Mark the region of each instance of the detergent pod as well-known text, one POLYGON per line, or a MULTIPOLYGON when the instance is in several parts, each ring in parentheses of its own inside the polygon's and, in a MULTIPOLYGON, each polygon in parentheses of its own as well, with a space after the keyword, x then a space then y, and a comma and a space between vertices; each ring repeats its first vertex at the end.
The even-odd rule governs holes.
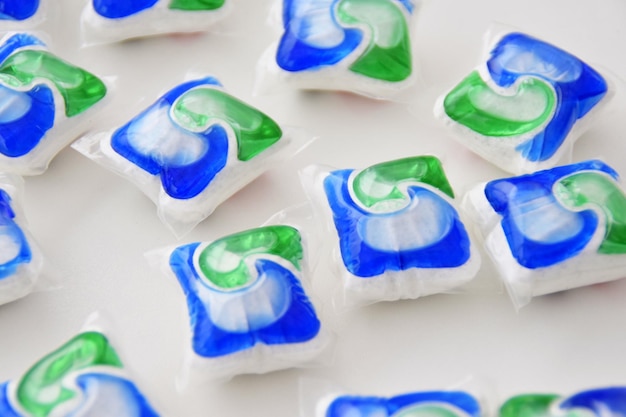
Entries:
POLYGON ((44 264, 41 252, 25 226, 25 222, 21 204, 23 181, 20 177, 0 173, 0 305, 21 298, 34 290, 38 282, 44 264))
POLYGON ((297 228, 284 225, 269 225, 232 234, 211 242, 199 242, 183 245, 167 251, 169 275, 174 274, 183 290, 187 301, 191 334, 188 358, 181 382, 184 387, 195 381, 218 380, 246 373, 261 373, 307 364, 319 356, 328 344, 328 336, 309 297, 305 291, 306 257, 302 238, 297 228))
POLYGON ((208 30, 213 24, 226 16, 230 8, 228 0, 88 0, 81 16, 83 40, 85 44, 109 43, 128 39, 169 33, 192 32, 200 32, 208 30))
POLYGON ((75 149, 132 181, 156 203, 159 217, 178 236, 185 234, 213 212, 216 207, 267 169, 290 147, 296 143, 294 135, 286 135, 276 122, 263 113, 225 92, 219 82, 212 76, 182 83, 161 96, 157 101, 117 130, 84 137, 74 144, 75 149))
POLYGON ((0 3, 0 30, 20 29, 31 28, 41 23, 45 18, 49 0, 5 0, 0 3))
POLYGON ((488 410, 492 410, 494 400, 493 389, 484 383, 485 381, 469 377, 455 383, 453 387, 449 388, 433 390, 410 390, 399 394, 385 395, 367 395, 347 389, 330 381, 322 379, 304 377, 299 380, 299 389, 300 417, 407 417, 412 416, 447 417, 479 417, 491 415, 488 410))
POLYGON ((525 394, 512 397, 503 403, 499 411, 499 417, 515 417, 524 416, 528 417, 575 416, 599 417, 606 416, 618 416, 626 414, 626 387, 618 386, 611 386, 582 391, 567 397, 556 394, 525 394))
POLYGON ((4 36, 0 42, 0 170, 21 175, 34 175, 43 173, 47 168, 51 160, 59 151, 70 143, 88 127, 89 118, 94 108, 107 94, 107 88, 104 82, 96 76, 53 55, 39 38, 31 34, 13 32, 4 36))
POLYGON ((620 278, 626 276, 626 198, 616 171, 599 160, 591 160, 515 177, 495 180, 477 186, 464 197, 463 207, 483 234, 485 246, 517 307, 523 306, 534 296, 550 293, 620 278))
POLYGON ((415 66, 412 49, 413 24, 416 16, 417 0, 282 0, 282 35, 279 41, 267 50, 259 63, 257 91, 267 92, 284 87, 299 89, 343 90, 375 98, 392 99, 415 82, 415 66))
POLYGON ((479 417, 484 416, 481 405, 475 396, 468 392, 451 390, 449 391, 432 391, 412 392, 388 397, 333 393, 320 398, 317 402, 315 414, 303 413, 305 416, 309 415, 317 417, 367 417, 418 416, 422 415, 436 417, 479 417))
POLYGON ((423 415, 445 417, 482 417, 480 405, 472 395, 461 391, 433 391, 431 392, 421 392, 409 393, 391 397, 361 396, 340 396, 332 400, 325 410, 318 413, 317 417, 345 417, 349 416, 360 417, 382 417, 423 415))
POLYGON ((480 267, 480 258, 455 207, 454 194, 439 160, 433 156, 417 156, 380 163, 363 169, 330 170, 313 165, 302 172, 303 185, 320 210, 332 219, 339 248, 338 265, 343 282, 342 293, 346 304, 412 299, 432 294, 451 291, 472 280, 480 267))
POLYGON ((0 384, 0 415, 7 417, 75 416, 130 417, 140 416, 155 417, 159 415, 152 407, 133 381, 129 377, 116 351, 105 334, 95 330, 88 330, 78 334, 57 349, 42 358, 17 379, 0 384))
POLYGON ((573 143, 589 125, 597 111, 607 103, 612 95, 608 80, 596 70, 575 56, 555 46, 523 33, 510 32, 496 38, 495 42, 491 42, 486 60, 458 84, 437 101, 435 112, 455 133, 454 137, 468 148, 503 170, 516 174, 528 173, 570 162, 573 143))

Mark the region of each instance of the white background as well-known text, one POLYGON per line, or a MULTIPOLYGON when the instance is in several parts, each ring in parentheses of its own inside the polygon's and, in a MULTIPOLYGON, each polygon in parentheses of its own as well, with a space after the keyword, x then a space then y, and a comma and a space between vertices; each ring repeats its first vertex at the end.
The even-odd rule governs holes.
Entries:
MULTIPOLYGON (((58 275, 59 289, 34 293, 20 300, 0 307, 0 381, 17 377, 35 361, 73 336, 93 311, 107 316, 111 337, 145 393, 164 414, 174 416, 295 416, 299 407, 298 383, 303 378, 321 378, 356 393, 386 395, 411 391, 449 388, 472 377, 486 387, 485 396, 496 404, 515 394, 540 391, 568 394, 582 389, 617 384, 626 385, 625 280, 535 299, 517 313, 507 295, 493 290, 427 297, 419 300, 379 304, 340 314, 333 311, 323 284, 315 295, 326 322, 336 333, 332 361, 319 367, 240 377, 222 385, 197 387, 183 394, 175 391, 174 380, 181 367, 186 308, 178 283, 152 270, 142 257, 146 251, 169 245, 216 238, 259 225, 276 212, 306 200, 296 172, 309 164, 319 163, 341 168, 358 168, 391 159, 420 154, 439 155, 458 197, 474 183, 507 175, 458 145, 431 115, 435 98, 462 78, 480 61, 482 36, 493 21, 511 25, 561 47, 622 79, 626 79, 626 4, 621 0, 578 1, 564 0, 430 0, 420 8, 414 45, 420 77, 408 103, 379 102, 347 94, 291 92, 254 97, 255 64, 278 33, 266 23, 271 0, 233 0, 233 13, 210 34, 154 38, 108 46, 81 48, 79 38, 80 0, 56 0, 57 8, 41 28, 51 37, 53 50, 60 56, 99 75, 116 77, 111 106, 96 117, 101 128, 116 127, 192 72, 217 75, 229 92, 261 109, 281 123, 306 128, 318 139, 298 156, 276 166, 224 203, 212 216, 178 242, 157 218, 154 205, 131 184, 69 148, 62 151, 43 175, 26 179, 25 209, 31 231, 58 275)), ((626 109, 622 91, 618 91, 611 109, 576 142, 574 160, 600 157, 626 176, 626 109)), ((485 256, 480 278, 495 283, 497 279, 485 256)), ((333 279, 324 261, 313 280, 333 279)))

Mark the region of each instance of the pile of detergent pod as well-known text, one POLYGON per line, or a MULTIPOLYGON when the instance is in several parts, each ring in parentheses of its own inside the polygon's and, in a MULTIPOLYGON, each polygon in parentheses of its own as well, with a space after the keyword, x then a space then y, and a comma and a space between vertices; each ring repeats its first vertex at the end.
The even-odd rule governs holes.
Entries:
MULTIPOLYGON (((458 200, 440 159, 433 155, 411 155, 362 167, 307 166, 300 171, 301 182, 324 239, 333 241, 338 294, 346 305, 361 305, 459 291, 476 278, 481 266, 479 243, 490 256, 517 308, 529 302, 532 297, 626 276, 626 197, 617 172, 601 160, 570 161, 572 145, 613 94, 607 77, 567 51, 521 32, 493 33, 481 64, 434 102, 434 114, 461 144, 512 175, 477 185, 458 200)), ((105 80, 56 56, 41 37, 27 31, 42 22, 52 1, 0 1, 0 26, 7 28, 0 45, 0 305, 22 297, 37 288, 46 259, 28 232, 21 204, 22 176, 42 174, 59 151, 69 145, 98 164, 128 179, 156 205, 158 217, 179 239, 208 217, 219 205, 272 166, 296 153, 310 140, 229 93, 215 76, 205 75, 164 87, 168 90, 120 126, 86 135, 112 90, 105 80)), ((332 339, 311 296, 311 229, 297 222, 271 222, 212 240, 152 251, 148 257, 181 286, 189 311, 189 336, 185 366, 189 382, 283 369, 311 362, 328 349, 332 339)), ((259 87, 343 90, 377 99, 393 99, 414 86, 416 77, 412 43, 418 3, 413 0, 283 0, 281 34, 259 60, 259 87)), ((21 377, 0 385, 0 416, 121 415, 158 415, 128 374, 106 333, 96 325, 87 328, 31 367, 21 377)), ((81 19, 85 44, 112 42, 167 33, 204 31, 231 12, 228 0, 87 0, 81 19)), ((328 395, 321 400, 316 416, 423 415, 482 416, 481 403, 470 394, 456 391, 434 391, 389 397, 328 395)), ((536 394, 512 398, 500 408, 500 417, 536 416, 585 410, 586 415, 626 414, 626 388, 601 388, 566 397, 536 394)))
MULTIPOLYGON (((124 364, 123 359, 114 342, 95 319, 63 344, 44 356, 27 369, 20 377, 0 384, 0 415, 8 417, 33 416, 49 416, 154 417, 161 415, 143 393, 124 364)), ((596 417, 619 416, 626 414, 626 386, 612 386, 593 388, 565 396, 555 393, 542 393, 518 394, 498 403, 493 393, 471 383, 457 389, 408 392, 390 396, 354 394, 324 381, 310 381, 303 378, 300 396, 302 417, 378 417, 411 416, 470 417, 542 417, 555 415, 570 415, 596 417)))
MULTIPOLYGON (((0 264, 0 304, 15 300, 29 293, 38 285, 37 281, 44 268, 44 260, 36 243, 27 230, 21 204, 23 183, 21 176, 36 175, 44 172, 54 156, 88 128, 94 115, 106 100, 108 87, 99 77, 56 56, 39 37, 27 32, 7 32, 0 40, 0 167, 0 215, 2 227, 0 237, 1 247, 0 264)), ((15 19, 23 17, 19 7, 13 9, 5 2, 2 9, 3 14, 15 19)), ((19 2, 23 5, 30 2, 19 2)))
POLYGON ((578 392, 568 396, 551 393, 536 393, 516 395, 499 403, 482 389, 470 386, 465 389, 409 392, 391 396, 383 396, 352 394, 343 389, 318 382, 314 398, 304 399, 306 403, 311 403, 300 413, 304 417, 364 417, 419 416, 474 417, 536 417, 566 415, 574 415, 594 417, 623 415, 626 410, 626 387, 621 386, 601 387, 578 392))

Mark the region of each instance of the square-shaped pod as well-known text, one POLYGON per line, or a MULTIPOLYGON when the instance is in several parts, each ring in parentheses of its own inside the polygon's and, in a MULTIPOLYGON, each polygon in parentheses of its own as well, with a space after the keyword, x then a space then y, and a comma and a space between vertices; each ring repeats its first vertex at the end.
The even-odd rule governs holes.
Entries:
POLYGON ((294 137, 283 133, 283 129, 272 119, 262 112, 227 93, 215 77, 206 77, 181 83, 160 97, 151 105, 118 129, 83 137, 72 146, 78 151, 134 183, 156 204, 160 219, 178 236, 185 234, 213 212, 217 206, 257 177, 283 156, 288 148, 295 143, 294 137))
POLYGON ((332 220, 339 249, 337 265, 340 272, 346 304, 409 299, 453 290, 472 280, 480 267, 480 257, 473 245, 454 203, 454 194, 439 160, 433 156, 417 156, 379 163, 363 169, 326 170, 313 166, 303 171, 303 182, 317 205, 332 220))
POLYGON ((546 42, 523 33, 511 32, 500 36, 490 45, 486 60, 436 102, 435 112, 453 131, 455 139, 490 162, 504 170, 516 174, 528 173, 552 167, 560 163, 570 163, 572 145, 588 126, 595 113, 608 101, 612 94, 605 76, 575 56, 546 42))
POLYGON ((520 176, 495 180, 477 186, 467 193, 462 206, 483 234, 485 248, 491 257, 516 306, 522 306, 535 296, 621 278, 626 275, 626 198, 617 172, 600 160, 591 160, 520 176))
POLYGON ((228 378, 242 373, 262 373, 302 365, 320 355, 328 343, 328 336, 324 330, 315 308, 305 289, 307 276, 306 256, 301 234, 297 228, 285 225, 269 225, 235 233, 210 242, 197 242, 173 248, 168 257, 168 267, 180 284, 187 300, 191 331, 189 355, 185 376, 192 380, 228 378))
POLYGON ((93 74, 54 55, 40 38, 30 33, 22 32, 12 32, 5 35, 0 42, 0 170, 20 175, 32 175, 44 173, 54 156, 88 128, 94 111, 107 95, 107 87, 103 80, 93 74))
POLYGON ((282 33, 279 41, 266 52, 260 61, 258 86, 261 91, 269 91, 286 86, 298 89, 344 90, 375 98, 390 99, 415 82, 415 69, 412 42, 414 21, 416 17, 417 0, 282 0, 282 33))

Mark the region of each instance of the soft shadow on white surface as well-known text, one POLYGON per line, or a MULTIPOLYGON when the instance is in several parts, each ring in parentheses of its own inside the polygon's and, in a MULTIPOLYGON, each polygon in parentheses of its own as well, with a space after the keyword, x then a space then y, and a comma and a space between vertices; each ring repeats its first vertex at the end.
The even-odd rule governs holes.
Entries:
MULTIPOLYGON (((101 168, 69 148, 61 152, 44 175, 26 179, 25 209, 32 233, 61 275, 61 288, 36 294, 0 307, 0 381, 15 378, 44 354, 61 345, 78 331, 90 312, 107 314, 124 360, 145 392, 164 413, 172 416, 241 415, 295 416, 298 411, 298 381, 302 376, 323 378, 362 394, 387 394, 447 388, 469 376, 487 380, 495 388, 496 402, 515 394, 541 391, 567 394, 580 389, 626 383, 626 340, 622 330, 626 307, 626 280, 538 298, 517 313, 506 295, 495 290, 432 296, 417 300, 378 304, 336 315, 330 305, 322 305, 337 336, 332 364, 313 369, 291 370, 256 376, 241 376, 223 385, 197 387, 180 394, 173 384, 182 363, 186 317, 185 300, 177 283, 149 268, 143 254, 158 247, 210 239, 260 225, 277 212, 306 200, 296 172, 311 163, 354 169, 403 156, 434 154, 442 159, 450 181, 458 196, 476 183, 506 174, 459 146, 431 116, 434 100, 480 62, 482 35, 493 21, 509 24, 559 46, 625 80, 626 4, 620 0, 585 2, 531 0, 524 3, 498 0, 430 0, 420 9, 415 44, 421 76, 410 105, 377 101, 342 93, 287 93, 252 96, 257 61, 277 31, 265 25, 272 1, 235 1, 232 15, 220 25, 218 34, 161 37, 80 49, 78 34, 81 1, 64 0, 42 30, 48 33, 55 53, 97 74, 115 78, 113 103, 96 119, 99 129, 118 126, 169 88, 192 74, 214 74, 230 93, 266 112, 281 123, 305 128, 319 138, 293 159, 279 164, 225 202, 206 220, 179 242, 158 219, 154 205, 130 183, 101 168)), ((574 160, 600 157, 626 175, 624 96, 617 95, 615 108, 584 134, 574 147, 574 160)), ((483 280, 497 280, 488 264, 481 272, 483 280)), ((315 298, 329 304, 323 284, 315 298)))

